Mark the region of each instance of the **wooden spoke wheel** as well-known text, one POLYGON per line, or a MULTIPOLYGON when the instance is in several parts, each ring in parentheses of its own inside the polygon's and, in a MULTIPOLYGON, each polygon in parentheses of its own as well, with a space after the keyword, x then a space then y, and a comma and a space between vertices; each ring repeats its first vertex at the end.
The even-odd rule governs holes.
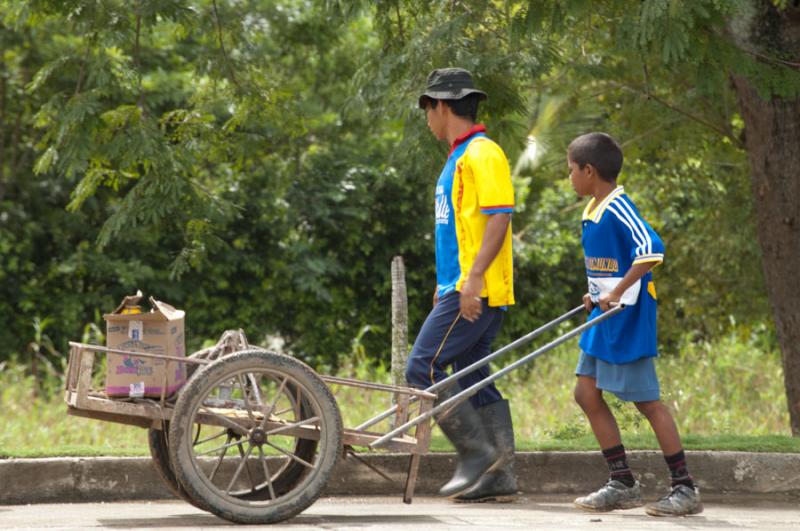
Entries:
POLYGON ((260 350, 247 350, 226 356, 200 369, 180 392, 169 427, 169 468, 174 474, 178 486, 195 505, 234 522, 260 524, 280 522, 300 513, 317 499, 328 480, 342 449, 342 422, 336 402, 326 385, 308 366, 293 358, 260 350))

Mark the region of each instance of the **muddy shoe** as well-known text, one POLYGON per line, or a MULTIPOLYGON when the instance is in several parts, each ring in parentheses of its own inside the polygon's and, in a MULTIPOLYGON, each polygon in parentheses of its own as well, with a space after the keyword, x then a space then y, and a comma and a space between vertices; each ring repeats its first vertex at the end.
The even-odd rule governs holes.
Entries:
POLYGON ((644 503, 641 497, 640 485, 638 481, 631 487, 627 487, 622 483, 616 480, 609 480, 602 488, 586 496, 575 499, 573 503, 577 507, 583 510, 595 512, 605 512, 620 509, 629 509, 644 506, 644 503))
POLYGON ((701 513, 703 509, 698 489, 693 489, 683 484, 679 484, 672 488, 671 492, 657 502, 648 504, 645 508, 646 513, 652 516, 682 516, 701 513))

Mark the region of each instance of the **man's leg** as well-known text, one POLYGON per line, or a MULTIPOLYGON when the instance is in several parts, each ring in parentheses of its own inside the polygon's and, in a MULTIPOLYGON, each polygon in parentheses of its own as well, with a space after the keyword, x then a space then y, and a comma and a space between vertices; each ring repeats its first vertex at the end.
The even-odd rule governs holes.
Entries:
MULTIPOLYGON (((491 346, 502 325, 504 312, 497 308, 490 308, 484 298, 482 316, 491 319, 483 334, 478 340, 470 351, 455 359, 453 363, 453 371, 456 372, 467 367, 491 354, 491 346)), ((469 398, 472 404, 477 409, 486 406, 503 399, 494 382, 469 398)), ((491 376, 490 366, 486 364, 473 372, 459 379, 459 384, 463 390, 491 376)))
MULTIPOLYGON (((492 322, 491 315, 483 314, 474 322, 465 321, 459 314, 459 294, 455 291, 441 299, 428 316, 417 337, 408 361, 406 376, 409 385, 424 389, 446 378, 445 368, 457 359, 472 350, 492 322)), ((499 455, 489 440, 480 418, 470 403, 464 402, 442 415, 437 415, 436 419, 443 432, 458 452, 458 463, 453 477, 440 491, 441 495, 450 496, 459 495, 479 480, 482 475, 495 464, 499 455)), ((438 404, 459 393, 460 388, 457 384, 438 391, 438 404)))
MULTIPOLYGON (((515 447, 513 425, 508 401, 504 399, 495 385, 491 384, 470 399, 482 420, 492 443, 502 456, 502 463, 499 467, 483 476, 481 480, 455 500, 463 502, 512 501, 519 490, 514 472, 514 453, 515 447)), ((484 311, 491 311, 495 313, 494 321, 470 353, 458 359, 454 364, 454 370, 460 370, 488 356, 491 352, 491 345, 501 326, 504 315, 502 310, 485 308, 484 311)), ((466 388, 489 377, 491 373, 488 364, 459 380, 461 387, 466 388)))

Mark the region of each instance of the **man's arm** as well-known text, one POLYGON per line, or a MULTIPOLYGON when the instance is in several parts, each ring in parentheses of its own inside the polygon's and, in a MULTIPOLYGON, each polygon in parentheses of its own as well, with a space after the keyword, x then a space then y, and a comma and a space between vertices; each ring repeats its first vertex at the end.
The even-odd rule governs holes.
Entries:
POLYGON ((483 278, 484 274, 499 252, 505 239, 506 234, 511 218, 511 213, 498 213, 489 215, 481 246, 466 280, 461 287, 460 308, 463 317, 469 321, 474 321, 480 316, 482 305, 480 297, 484 282, 483 278))

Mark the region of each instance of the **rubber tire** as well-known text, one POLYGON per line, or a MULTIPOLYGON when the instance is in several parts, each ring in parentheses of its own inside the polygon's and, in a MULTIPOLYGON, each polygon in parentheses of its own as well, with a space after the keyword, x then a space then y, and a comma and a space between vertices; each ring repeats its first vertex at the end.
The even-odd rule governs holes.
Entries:
POLYGON ((248 350, 229 355, 201 368, 181 391, 173 412, 169 435, 171 442, 169 453, 175 476, 189 497, 210 512, 229 521, 246 524, 269 524, 284 521, 300 513, 316 501, 330 477, 342 451, 342 440, 343 430, 341 416, 335 400, 327 386, 312 369, 295 358, 262 350, 248 350), (203 400, 211 387, 229 374, 248 369, 263 369, 279 371, 298 382, 319 410, 321 438, 319 442, 321 448, 315 468, 306 475, 301 474, 287 485, 289 490, 274 503, 267 505, 251 505, 249 496, 232 500, 225 497, 215 488, 210 487, 195 468, 191 453, 193 433, 192 416, 198 401, 203 400))
POLYGON ((169 429, 169 421, 164 421, 165 430, 159 430, 152 428, 148 429, 148 443, 152 460, 157 473, 166 487, 175 497, 183 500, 203 510, 209 511, 206 507, 200 506, 196 501, 192 499, 180 485, 171 467, 167 439, 167 433, 169 429))
MULTIPOLYGON (((167 438, 167 434, 169 430, 169 421, 165 421, 165 430, 160 430, 152 428, 148 429, 148 444, 153 464, 156 471, 162 482, 175 497, 191 504, 203 510, 209 511, 209 509, 190 497, 179 483, 171 466, 167 438)), ((306 467, 292 460, 272 485, 276 494, 281 495, 293 489, 302 478, 306 467)), ((308 439, 299 439, 294 451, 295 455, 307 461, 314 457, 318 445, 317 441, 308 439)), ((248 500, 266 500, 269 496, 268 488, 258 489, 255 493, 248 493, 238 497, 248 500)), ((307 410, 310 406, 301 403, 301 411, 307 410)))

